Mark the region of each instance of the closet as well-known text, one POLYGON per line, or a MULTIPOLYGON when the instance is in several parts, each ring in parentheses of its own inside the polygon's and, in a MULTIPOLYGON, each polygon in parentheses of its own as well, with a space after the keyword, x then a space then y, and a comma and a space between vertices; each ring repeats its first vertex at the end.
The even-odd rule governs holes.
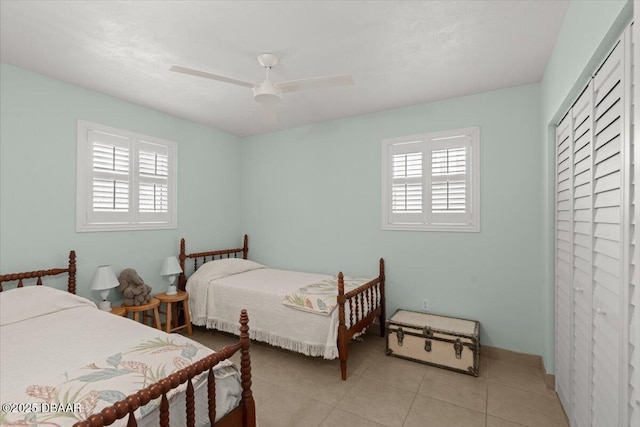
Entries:
POLYGON ((632 135, 632 53, 631 27, 628 27, 574 104, 558 125, 556 131, 555 316, 555 349, 556 389, 572 427, 592 427, 638 426, 638 411, 635 407, 634 391, 631 379, 634 360, 630 323, 633 315, 632 295, 637 279, 632 280, 634 261, 633 249, 634 241, 634 203, 632 135))

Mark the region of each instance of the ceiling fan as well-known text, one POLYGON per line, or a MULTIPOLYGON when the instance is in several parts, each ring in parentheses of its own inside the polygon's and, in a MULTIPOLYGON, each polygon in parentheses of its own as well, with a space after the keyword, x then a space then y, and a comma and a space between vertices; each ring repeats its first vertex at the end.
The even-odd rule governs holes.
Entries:
POLYGON ((269 73, 272 68, 279 62, 279 58, 275 54, 266 53, 258 56, 258 61, 265 70, 266 76, 263 82, 256 84, 219 75, 175 65, 170 68, 170 71, 196 76, 238 85, 252 89, 254 100, 262 106, 263 122, 267 124, 274 124, 276 119, 275 107, 281 100, 283 94, 292 92, 336 86, 354 85, 353 77, 349 74, 344 74, 318 77, 280 82, 275 83, 270 80, 269 73))

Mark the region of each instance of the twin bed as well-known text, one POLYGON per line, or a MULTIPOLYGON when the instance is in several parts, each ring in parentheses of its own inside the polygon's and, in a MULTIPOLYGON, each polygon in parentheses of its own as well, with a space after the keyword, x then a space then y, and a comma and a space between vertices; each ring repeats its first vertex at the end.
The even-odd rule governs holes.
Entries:
POLYGON ((93 302, 76 295, 76 254, 70 251, 68 267, 0 275, 0 401, 4 404, 0 413, 0 426, 43 425, 80 427, 173 425, 229 427, 233 426, 252 427, 256 426, 255 407, 251 387, 250 338, 308 355, 340 360, 342 380, 346 379, 349 341, 364 331, 377 317, 380 322, 380 335, 384 336, 385 307, 383 259, 379 263, 379 275, 373 280, 295 272, 268 268, 248 260, 248 239, 245 234, 243 247, 186 254, 185 239, 181 239, 179 260, 183 270, 178 287, 190 292, 191 319, 193 323, 239 335, 239 342, 215 352, 182 335, 166 333, 98 309, 93 302), (43 286, 43 278, 67 274, 67 292, 43 286), (228 359, 237 352, 241 353, 240 369, 228 359), (18 282, 14 289, 2 289, 5 282, 18 282), (247 312, 251 313, 251 330, 248 326, 247 312), (188 282, 185 272, 193 270, 188 282), (192 267, 187 267, 186 260, 193 260, 192 267), (35 286, 24 285, 35 280, 35 286))
POLYGON ((378 278, 368 279, 345 277, 341 272, 337 276, 272 269, 248 260, 248 238, 245 234, 242 247, 187 254, 185 239, 181 239, 179 259, 183 272, 179 281, 179 288, 189 292, 189 303, 192 324, 237 334, 238 328, 234 318, 239 309, 246 308, 251 314, 250 338, 310 356, 319 356, 329 359, 340 358, 342 380, 347 380, 348 345, 352 338, 362 333, 378 317, 380 328, 380 335, 384 337, 385 311, 385 284, 384 261, 380 258, 378 278), (186 271, 193 271, 187 281, 186 271), (188 265, 187 260, 194 261, 188 265))
POLYGON ((252 394, 247 312, 243 310, 240 317, 240 341, 216 352, 180 335, 166 333, 98 309, 90 300, 76 296, 76 253, 71 250, 68 267, 11 274, 0 275, 0 399, 3 405, 0 415, 0 425, 104 426, 109 424, 130 426, 213 425, 219 427, 240 426, 255 427, 255 408, 252 394), (68 274, 68 292, 42 286, 42 277, 68 274), (238 351, 242 352, 240 371, 228 359, 238 351), (3 283, 17 281, 15 289, 3 290, 3 283), (36 286, 22 286, 33 280, 37 280, 36 286))

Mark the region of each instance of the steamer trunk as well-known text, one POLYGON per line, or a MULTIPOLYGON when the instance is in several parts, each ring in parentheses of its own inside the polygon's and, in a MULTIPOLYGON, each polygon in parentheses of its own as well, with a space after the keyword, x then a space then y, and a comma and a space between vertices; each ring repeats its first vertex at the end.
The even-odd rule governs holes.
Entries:
POLYGON ((386 354, 476 376, 479 374, 479 322, 470 320, 406 310, 399 310, 386 322, 387 340, 386 354))

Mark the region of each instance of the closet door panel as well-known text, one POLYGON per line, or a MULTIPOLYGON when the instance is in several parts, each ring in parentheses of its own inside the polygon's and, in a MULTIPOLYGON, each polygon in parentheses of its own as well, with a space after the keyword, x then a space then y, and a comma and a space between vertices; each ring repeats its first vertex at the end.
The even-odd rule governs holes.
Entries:
MULTIPOLYGON (((630 233, 631 237, 630 248, 630 256, 631 264, 630 268, 631 282, 629 294, 630 301, 629 310, 630 362, 630 368, 629 377, 630 381, 629 390, 630 400, 629 404, 630 412, 629 416, 630 426, 640 425, 640 266, 640 253, 638 245, 640 230, 638 226, 640 214, 638 203, 640 199, 640 187, 638 183, 638 177, 640 173, 640 150, 638 142, 633 144, 632 149, 633 166, 632 171, 631 202, 630 216, 631 220, 630 233)), ((640 108, 637 104, 634 108, 640 108)))
POLYGON ((570 113, 573 117, 573 246, 573 345, 573 369, 572 376, 573 386, 572 393, 573 403, 571 419, 573 425, 579 427, 588 427, 590 423, 590 391, 591 345, 592 333, 591 328, 592 250, 593 236, 592 181, 593 166, 592 156, 593 124, 592 87, 590 84, 574 105, 570 113))
POLYGON ((572 117, 568 114, 557 128, 556 165, 556 239, 555 250, 556 254, 555 277, 556 330, 555 342, 556 390, 563 405, 569 414, 572 406, 573 385, 572 380, 573 348, 573 282, 572 278, 573 262, 573 217, 572 194, 573 189, 572 180, 573 176, 572 145, 572 117))
POLYGON ((621 253, 623 231, 622 226, 622 154, 624 101, 622 97, 623 91, 623 41, 616 47, 593 80, 594 90, 594 193, 593 289, 592 312, 593 318, 591 408, 593 426, 620 426, 620 405, 621 311, 622 264, 621 253))
MULTIPOLYGON (((629 234, 630 238, 629 249, 629 271, 630 283, 628 295, 629 301, 627 318, 629 322, 629 370, 628 374, 629 380, 629 412, 628 416, 629 426, 640 426, 640 266, 640 252, 637 247, 640 235, 640 210, 638 206, 640 199, 640 187, 639 183, 640 169, 640 143, 634 141, 630 146, 630 153, 629 158, 631 159, 629 200, 630 204, 629 215, 630 221, 629 234)), ((640 105, 637 101, 640 97, 640 82, 637 77, 639 64, 632 64, 633 94, 634 104, 633 108, 635 112, 632 116, 634 123, 635 135, 640 135, 640 105)), ((632 50, 634 58, 640 58, 640 45, 634 42, 635 37, 630 37, 632 44, 632 50)), ((636 10, 634 14, 640 17, 640 13, 636 10)), ((631 25, 631 32, 635 33, 634 27, 631 25)))

